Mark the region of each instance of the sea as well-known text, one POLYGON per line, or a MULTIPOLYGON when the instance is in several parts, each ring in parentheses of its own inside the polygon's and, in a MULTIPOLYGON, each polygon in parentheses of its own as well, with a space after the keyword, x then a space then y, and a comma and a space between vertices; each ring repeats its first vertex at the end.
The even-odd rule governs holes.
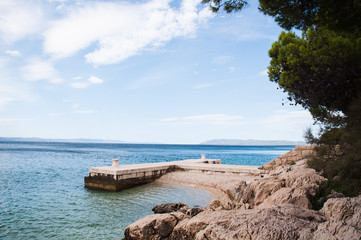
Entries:
POLYGON ((84 176, 88 175, 89 168, 99 166, 110 166, 114 158, 119 159, 119 164, 124 165, 130 164, 174 161, 200 158, 203 153, 210 159, 221 159, 223 164, 260 166, 269 161, 293 149, 295 146, 224 146, 190 145, 143 144, 72 143, 65 142, 0 142, 0 239, 122 239, 125 227, 146 215, 152 214, 152 207, 159 204, 173 202, 182 202, 192 206, 207 206, 214 197, 208 192, 188 186, 172 184, 157 184, 153 183, 118 192, 107 192, 84 189, 84 176))

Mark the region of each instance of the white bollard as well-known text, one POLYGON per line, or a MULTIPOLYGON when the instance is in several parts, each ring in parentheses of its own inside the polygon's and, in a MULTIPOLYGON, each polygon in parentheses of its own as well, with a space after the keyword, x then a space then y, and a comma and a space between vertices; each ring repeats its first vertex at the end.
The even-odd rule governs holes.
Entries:
POLYGON ((119 160, 117 159, 113 159, 112 167, 119 167, 119 160))

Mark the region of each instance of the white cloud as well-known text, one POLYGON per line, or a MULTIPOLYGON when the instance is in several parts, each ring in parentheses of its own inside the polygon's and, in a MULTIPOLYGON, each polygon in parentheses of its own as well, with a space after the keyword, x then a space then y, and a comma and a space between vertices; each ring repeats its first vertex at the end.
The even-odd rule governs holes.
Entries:
POLYGON ((265 70, 259 73, 260 76, 268 76, 268 69, 265 70))
POLYGON ((74 82, 70 84, 71 87, 76 88, 83 89, 88 87, 89 85, 89 83, 87 82, 74 82))
POLYGON ((313 123, 313 119, 309 111, 305 110, 290 111, 284 110, 274 112, 274 113, 270 116, 255 123, 267 126, 268 129, 278 130, 282 132, 297 132, 301 137, 305 129, 309 127, 312 127, 313 123))
POLYGON ((212 83, 208 83, 198 84, 194 86, 193 87, 193 88, 200 89, 212 87, 218 83, 215 82, 210 82, 212 83))
POLYGON ((0 0, 0 39, 4 42, 8 44, 16 41, 26 36, 40 31, 43 26, 43 12, 41 4, 38 0, 0 0))
POLYGON ((200 12, 197 8, 198 0, 183 0, 179 9, 170 8, 168 0, 154 0, 147 3, 139 3, 133 4, 121 2, 120 3, 106 2, 88 2, 80 7, 73 7, 64 18, 54 22, 49 26, 51 26, 44 34, 45 41, 43 46, 45 51, 56 57, 64 57, 69 56, 96 43, 98 48, 85 55, 87 61, 95 65, 101 65, 117 63, 129 57, 140 53, 148 49, 156 48, 174 38, 182 36, 193 36, 199 26, 212 16, 207 7, 203 8, 200 12))
POLYGON ((20 84, 14 76, 10 69, 9 64, 5 59, 0 58, 0 111, 7 105, 13 102, 18 101, 32 101, 34 98, 30 92, 30 91, 27 86, 22 82, 20 84))
POLYGON ((220 65, 224 65, 233 61, 234 57, 232 56, 216 56, 218 57, 214 57, 212 61, 213 64, 220 65))
POLYGON ((0 118, 0 122, 1 124, 6 123, 12 123, 18 121, 30 121, 34 119, 28 118, 0 118))
POLYGON ((199 115, 189 116, 178 118, 167 118, 161 119, 162 122, 166 122, 178 124, 200 124, 221 125, 242 125, 244 124, 242 116, 236 116, 224 114, 207 114, 203 115, 199 115))
POLYGON ((131 90, 145 88, 159 86, 165 84, 168 80, 169 82, 169 73, 168 73, 164 71, 162 72, 153 73, 155 72, 148 72, 145 76, 135 80, 127 86, 126 85, 126 89, 131 90))
POLYGON ((73 112, 73 113, 80 114, 91 114, 97 112, 94 110, 76 110, 74 111, 73 112))
POLYGON ((13 57, 17 57, 21 56, 21 53, 19 51, 15 50, 6 50, 5 53, 6 54, 13 57))
POLYGON ((81 104, 73 104, 70 109, 72 110, 72 113, 79 114, 89 114, 97 112, 94 110, 87 110, 81 109, 83 108, 79 105, 81 104))
POLYGON ((250 138, 269 139, 276 139, 299 140, 303 140, 303 136, 306 129, 310 127, 317 130, 318 127, 313 125, 313 121, 312 117, 308 111, 304 110, 281 110, 272 112, 267 116, 258 119, 248 120, 246 124, 247 128, 243 132, 247 132, 250 138))
MULTIPOLYGON (((86 81, 80 82, 74 82, 69 85, 74 88, 78 88, 83 89, 89 87, 89 85, 94 84, 99 84, 103 83, 103 80, 97 77, 93 76, 91 76, 88 80, 88 81, 84 82, 86 81)), ((80 77, 76 77, 74 78, 73 79, 77 80, 82 78, 80 77)))
POLYGON ((202 83, 194 85, 192 88, 199 89, 207 88, 212 87, 221 83, 227 82, 225 81, 227 80, 222 80, 220 81, 210 82, 206 83, 202 83))
POLYGON ((67 0, 47 0, 50 2, 58 2, 63 3, 69 1, 67 0))
POLYGON ((182 119, 187 120, 198 120, 215 121, 219 121, 219 120, 223 121, 227 121, 231 120, 231 121, 235 120, 239 120, 244 118, 240 116, 234 116, 223 114, 208 114, 206 115, 198 115, 185 117, 182 119))
POLYGON ((60 77, 58 72, 57 71, 54 67, 52 62, 50 61, 45 61, 38 59, 31 59, 26 66, 22 67, 22 71, 24 79, 30 81, 48 80, 50 83, 61 83, 65 81, 60 77))
POLYGON ((215 31, 222 35, 231 37, 237 40, 242 41, 267 40, 276 41, 281 30, 282 30, 277 24, 270 16, 266 16, 260 17, 259 12, 257 8, 250 8, 243 12, 244 15, 238 15, 238 17, 234 17, 229 15, 224 16, 220 23, 214 23, 221 26, 220 28, 214 27, 215 31), (275 31, 275 29, 279 29, 279 31, 275 31))
POLYGON ((90 83, 95 84, 99 84, 103 83, 103 80, 97 77, 93 76, 91 76, 88 80, 90 83))
POLYGON ((176 118, 163 118, 165 119, 161 119, 161 121, 166 122, 176 121, 180 119, 176 118))
POLYGON ((51 112, 53 113, 49 113, 48 116, 51 117, 59 117, 63 115, 64 114, 59 113, 51 112))
POLYGON ((285 110, 276 111, 276 112, 265 121, 272 124, 283 122, 282 123, 282 125, 289 125, 302 124, 306 122, 310 122, 312 118, 311 114, 306 110, 290 111, 285 110))

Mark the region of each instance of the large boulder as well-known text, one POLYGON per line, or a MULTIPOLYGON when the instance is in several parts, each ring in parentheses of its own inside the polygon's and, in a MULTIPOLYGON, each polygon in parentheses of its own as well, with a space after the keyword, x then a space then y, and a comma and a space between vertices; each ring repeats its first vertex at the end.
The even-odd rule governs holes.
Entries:
POLYGON ((312 234, 319 224, 325 221, 325 217, 317 211, 300 209, 292 204, 275 206, 267 209, 235 210, 205 211, 193 217, 177 213, 148 216, 128 226, 125 232, 125 240, 142 239, 215 239, 312 239, 312 234))
POLYGON ((178 211, 182 209, 186 209, 189 207, 186 204, 182 203, 165 203, 167 204, 162 204, 154 206, 152 209, 152 211, 156 214, 170 213, 173 212, 178 211))
POLYGON ((305 159, 309 156, 314 154, 314 147, 312 146, 296 146, 296 148, 290 151, 271 161, 261 166, 261 169, 268 171, 273 170, 278 167, 282 165, 293 164, 298 161, 304 159, 305 159))
POLYGON ((314 239, 328 239, 332 240, 341 239, 357 240, 361 239, 361 196, 355 198, 333 198, 328 200, 324 205, 320 212, 325 215, 327 221, 319 225, 317 230, 314 235, 314 239))
POLYGON ((252 208, 268 208, 277 204, 292 204, 307 209, 312 209, 310 198, 316 195, 318 191, 320 183, 321 183, 327 180, 318 174, 314 169, 306 168, 305 165, 305 161, 299 161, 296 165, 292 166, 288 165, 283 165, 271 171, 262 178, 255 179, 248 184, 244 181, 241 181, 239 185, 233 190, 229 190, 227 191, 229 198, 241 204, 239 205, 234 205, 245 209, 252 208))
POLYGON ((293 205, 288 204, 286 205, 278 205, 271 208, 265 209, 237 210, 209 212, 200 214, 188 221, 187 228, 190 239, 277 239, 311 239, 313 231, 317 228, 317 225, 325 221, 325 217, 313 210, 304 210, 293 205))
POLYGON ((183 203, 168 203, 166 204, 162 204, 154 206, 152 210, 155 214, 162 214, 169 213, 180 212, 187 215, 191 217, 195 216, 200 213, 204 211, 204 208, 198 207, 190 207, 183 203))
POLYGON ((285 204, 275 205, 269 208, 260 209, 206 210, 193 217, 179 212, 151 215, 141 219, 127 227, 125 231, 125 240, 160 239, 168 240, 193 239, 199 240, 208 239, 256 239, 315 239, 329 239, 333 240, 340 239, 361 239, 361 196, 354 198, 334 198, 327 201, 321 211, 317 211, 306 209, 290 204, 285 204))
POLYGON ((156 239, 154 240, 163 239, 168 239, 173 231, 174 227, 178 224, 178 222, 184 220, 182 219, 189 218, 185 214, 178 212, 168 214, 156 214, 147 216, 143 218, 128 226, 125 230, 125 238, 123 239, 130 240, 143 240, 156 239))
POLYGON ((154 207, 154 212, 161 213, 145 217, 128 226, 125 231, 125 240, 144 239, 162 239, 166 240, 195 239, 297 239, 361 239, 361 196, 354 198, 339 198, 342 194, 333 193, 320 211, 311 210, 310 197, 317 195, 320 183, 327 180, 311 169, 305 167, 305 160, 299 160, 303 155, 312 154, 312 149, 306 148, 299 148, 278 161, 287 161, 285 165, 281 165, 277 167, 272 166, 268 173, 249 181, 239 179, 227 185, 215 185, 228 196, 229 201, 212 200, 208 208, 192 208, 180 203, 162 205, 154 207), (298 161, 293 165, 286 164, 294 157, 298 161))

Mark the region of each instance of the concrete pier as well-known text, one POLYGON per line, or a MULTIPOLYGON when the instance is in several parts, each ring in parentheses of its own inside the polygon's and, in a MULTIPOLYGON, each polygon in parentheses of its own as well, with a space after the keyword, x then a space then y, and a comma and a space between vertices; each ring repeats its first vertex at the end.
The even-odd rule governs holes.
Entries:
POLYGON ((130 165, 119 165, 119 160, 115 159, 114 158, 112 166, 96 167, 91 168, 88 176, 84 178, 86 188, 91 189, 111 191, 119 191, 139 185, 148 183, 153 181, 165 174, 174 171, 193 171, 214 174, 252 174, 257 175, 262 173, 257 166, 222 165, 220 159, 206 159, 204 155, 202 155, 201 159, 191 159, 180 161, 153 163, 130 165))

